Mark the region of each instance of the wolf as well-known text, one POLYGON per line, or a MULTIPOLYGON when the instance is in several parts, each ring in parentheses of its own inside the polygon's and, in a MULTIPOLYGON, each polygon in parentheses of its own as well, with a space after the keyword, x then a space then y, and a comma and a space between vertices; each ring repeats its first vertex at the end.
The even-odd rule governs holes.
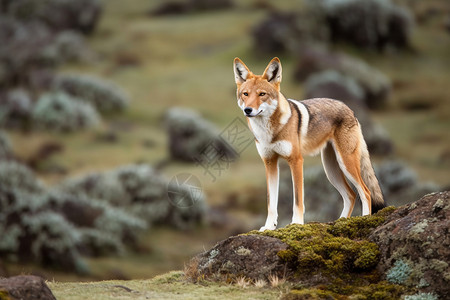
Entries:
POLYGON ((248 125, 254 136, 257 150, 265 166, 267 185, 267 197, 268 215, 264 226, 259 231, 274 230, 277 225, 278 215, 277 211, 279 179, 278 160, 284 158, 290 166, 293 184, 293 208, 292 223, 304 224, 304 210, 303 166, 304 155, 314 155, 320 153, 327 178, 342 196, 344 206, 340 217, 350 217, 354 207, 356 195, 349 182, 355 187, 362 203, 362 215, 369 215, 385 207, 383 196, 371 163, 366 143, 363 137, 359 122, 350 108, 340 101, 326 98, 317 98, 300 101, 285 98, 280 91, 282 76, 282 67, 279 58, 275 57, 270 61, 262 75, 254 75, 239 58, 235 58, 233 66, 237 91, 237 102, 247 119, 248 125))

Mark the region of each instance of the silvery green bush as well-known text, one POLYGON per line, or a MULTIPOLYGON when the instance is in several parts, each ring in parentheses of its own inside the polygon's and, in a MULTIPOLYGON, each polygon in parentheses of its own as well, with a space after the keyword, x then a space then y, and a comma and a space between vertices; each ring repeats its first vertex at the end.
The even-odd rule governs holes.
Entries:
POLYGON ((413 16, 411 12, 404 7, 397 5, 389 0, 326 0, 314 1, 309 1, 310 5, 318 10, 329 30, 331 41, 345 41, 366 48, 381 50, 388 46, 401 48, 408 47, 410 42, 410 38, 413 22, 413 16))
POLYGON ((69 0, 41 0, 37 1, 33 0, 5 0, 3 4, 7 14, 22 21, 37 21, 45 24, 54 31, 60 31, 70 29, 79 31, 86 34, 90 33, 94 30, 100 16, 102 8, 100 0, 79 0, 75 1, 69 0))
POLYGON ((173 190, 179 192, 181 199, 175 202, 168 198, 168 193, 169 181, 147 164, 137 164, 124 166, 108 172, 90 174, 84 177, 72 178, 62 182, 58 189, 74 195, 79 195, 102 200, 116 207, 120 208, 137 217, 146 221, 149 226, 156 224, 162 224, 174 226, 178 228, 182 228, 191 227, 202 222, 206 211, 206 204, 203 193, 200 192, 195 199, 192 199, 192 195, 185 191, 183 186, 172 186, 173 190), (187 201, 186 205, 182 205, 180 201, 187 201))
POLYGON ((58 266, 81 272, 86 272, 87 268, 82 259, 81 255, 95 255, 122 254, 129 246, 133 246, 137 241, 138 234, 147 228, 147 223, 119 207, 115 207, 104 201, 100 201, 80 195, 74 195, 45 187, 28 168, 15 161, 0 161, 0 227, 0 255, 5 258, 20 261, 34 261, 47 266, 58 266))
POLYGON ((0 15, 0 43, 2 46, 0 49, 0 86, 3 88, 11 88, 20 86, 34 89, 36 84, 33 78, 34 74, 43 71, 53 74, 53 69, 62 63, 69 61, 77 60, 85 56, 87 50, 83 37, 79 34, 72 31, 68 31, 54 32, 44 24, 39 22, 23 22, 6 15, 0 15))
POLYGON ((0 126, 8 128, 25 128, 30 121, 33 104, 29 92, 22 88, 18 88, 16 89, 12 89, 0 96, 0 126))
POLYGON ((57 91, 62 91, 85 101, 97 108, 97 110, 104 113, 120 111, 124 109, 128 106, 129 100, 125 92, 116 85, 112 83, 93 76, 76 74, 64 74, 56 76, 53 87, 57 91))
POLYGON ((41 96, 34 107, 32 113, 33 122, 37 127, 62 132, 68 132, 95 126, 99 123, 99 117, 97 112, 90 104, 71 96, 61 92, 54 93, 48 93, 41 96))
POLYGON ((13 152, 11 143, 9 138, 5 132, 1 130, 0 131, 0 160, 4 160, 12 157, 13 156, 13 152))
POLYGON ((17 186, 10 186, 0 185, 0 235, 2 238, 0 242, 0 255, 5 258, 16 261, 34 261, 43 265, 50 266, 56 266, 82 272, 85 266, 77 249, 80 235, 76 228, 71 224, 61 215, 46 208, 45 195, 28 191, 17 186))
POLYGON ((132 246, 137 243, 139 233, 148 228, 146 222, 139 218, 127 212, 122 208, 114 207, 107 202, 87 197, 84 195, 75 195, 67 193, 55 188, 47 192, 47 204, 50 209, 59 213, 63 216, 80 231, 80 240, 79 247, 84 254, 96 256, 110 254, 123 254, 127 248, 125 245, 132 246))
POLYGON ((45 188, 42 182, 38 180, 30 169, 24 165, 18 162, 14 161, 6 161, 0 160, 0 178, 1 186, 5 188, 17 188, 21 191, 32 193, 41 193, 45 191, 45 188))
POLYGON ((206 160, 206 157, 217 157, 229 161, 236 159, 237 155, 232 146, 220 137, 220 131, 215 125, 205 119, 197 112, 190 109, 178 107, 173 107, 167 111, 164 117, 164 124, 169 136, 169 150, 170 154, 173 159, 191 162, 197 162, 206 160), (209 146, 212 151, 206 155, 201 155, 209 146))

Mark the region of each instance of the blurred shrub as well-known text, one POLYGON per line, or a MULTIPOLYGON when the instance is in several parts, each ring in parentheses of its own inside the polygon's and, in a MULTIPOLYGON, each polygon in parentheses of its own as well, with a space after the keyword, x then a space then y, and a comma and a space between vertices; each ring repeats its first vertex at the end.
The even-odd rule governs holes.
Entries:
POLYGON ((13 152, 11 143, 9 139, 9 138, 5 132, 0 130, 0 161, 8 159, 12 157, 13 157, 13 152))
POLYGON ((394 4, 387 0, 310 0, 305 2, 302 10, 286 12, 275 11, 270 13, 263 21, 257 25, 253 31, 253 37, 255 48, 261 53, 286 52, 297 55, 303 47, 315 43, 322 43, 342 41, 350 43, 363 48, 382 50, 387 47, 404 48, 409 47, 413 20, 412 14, 405 8, 394 4))
POLYGON ((94 106, 101 112, 111 112, 120 111, 127 107, 129 100, 124 91, 111 82, 108 82, 92 76, 72 74, 67 74, 63 75, 58 75, 55 79, 53 88, 58 91, 63 91, 71 95, 79 98, 90 103, 94 106))
POLYGON ((320 1, 309 1, 310 5, 319 10, 319 14, 323 14, 324 22, 327 26, 330 33, 330 37, 332 41, 345 41, 361 47, 382 50, 388 46, 400 48, 408 47, 410 42, 410 34, 413 21, 413 15, 405 8, 397 5, 388 0, 367 0, 363 1, 357 0, 322 0, 320 1))
POLYGON ((379 125, 375 124, 370 117, 364 98, 364 89, 352 78, 333 70, 325 70, 311 75, 306 82, 305 87, 305 94, 306 98, 321 98, 325 97, 337 99, 342 101, 350 107, 354 112, 360 123, 365 140, 371 154, 377 154, 382 155, 391 153, 393 149, 393 144, 386 133, 379 125))
POLYGON ((86 53, 84 39, 77 33, 68 31, 59 33, 54 33, 41 23, 37 22, 32 22, 22 23, 10 17, 0 15, 0 43, 3 47, 0 47, 0 87, 10 87, 21 86, 30 87, 31 76, 33 72, 47 70, 51 70, 61 63, 81 58, 86 53))
POLYGON ((9 91, 3 95, 0 95, 0 125, 9 128, 22 128, 27 127, 31 117, 32 107, 32 100, 29 94, 26 90, 22 89, 14 89, 9 91))
POLYGON ((325 70, 320 72, 314 73, 310 76, 308 78, 305 84, 305 93, 307 98, 331 97, 330 94, 333 94, 335 99, 344 99, 343 101, 348 99, 361 104, 359 105, 365 106, 364 99, 364 91, 360 85, 352 78, 341 74, 334 70, 325 70))
POLYGON ((55 93, 48 93, 41 96, 34 107, 32 113, 33 121, 38 127, 58 131, 72 131, 95 126, 99 121, 99 117, 95 109, 90 104, 61 92, 57 92, 55 93))
MULTIPOLYGON (((162 224, 174 226, 183 229, 191 227, 202 222, 206 211, 206 203, 202 193, 194 197, 191 193, 185 193, 182 186, 175 187, 171 186, 171 190, 177 192, 187 203, 187 205, 175 205, 168 199, 168 188, 169 182, 148 165, 143 164, 125 166, 109 172, 93 174, 84 177, 69 179, 63 182, 58 188, 61 190, 71 194, 85 196, 105 201, 130 213, 146 221, 148 225, 157 224, 162 224)), ((175 203, 182 204, 181 202, 175 201, 175 203)))
POLYGON ((67 62, 77 61, 86 56, 87 48, 84 37, 79 33, 75 31, 67 30, 56 34, 53 38, 51 43, 47 47, 43 49, 43 55, 46 59, 46 60, 54 62, 56 64, 61 64, 67 62))
POLYGON ((86 34, 91 33, 95 28, 100 16, 102 9, 100 0, 79 0, 75 1, 69 0, 18 0, 10 1, 6 0, 3 5, 7 14, 23 21, 39 21, 45 24, 54 31, 60 31, 70 29, 76 30, 86 34))
POLYGON ((317 41, 326 41, 328 36, 327 29, 317 23, 318 19, 313 17, 293 12, 281 12, 275 11, 253 28, 252 33, 255 49, 259 52, 270 54, 281 53, 285 52, 292 53, 296 53, 297 49, 301 48, 305 45, 317 41))
POLYGON ((188 0, 184 2, 178 1, 171 1, 165 2, 160 5, 156 8, 150 11, 150 15, 160 16, 163 15, 168 15, 181 14, 202 11, 207 11, 225 9, 229 8, 233 6, 233 0, 188 0))
POLYGON ((19 163, 15 161, 0 161, 0 178, 1 186, 5 188, 17 188, 22 191, 25 191, 29 193, 40 193, 44 192, 45 188, 42 182, 39 181, 28 167, 19 163))
POLYGON ((193 110, 175 107, 168 110, 165 115, 164 119, 164 123, 169 135, 169 150, 171 158, 184 161, 193 162, 198 162, 208 157, 222 158, 226 160, 231 160, 236 158, 236 154, 229 144, 220 138, 220 133, 216 126, 202 118, 198 113, 193 110), (212 150, 206 155, 201 155, 206 151, 212 150))
POLYGON ((51 44, 52 38, 52 34, 44 25, 37 23, 31 23, 23 24, 18 21, 6 16, 1 16, 0 21, 0 43, 3 47, 0 47, 0 86, 9 86, 26 85, 28 81, 28 74, 31 70, 40 68, 41 69, 49 68, 55 66, 55 62, 49 59, 44 53, 46 48, 51 44))
POLYGON ((0 255, 17 260, 29 260, 36 261, 45 265, 53 265, 80 272, 88 271, 81 258, 81 254, 88 255, 102 255, 114 253, 123 253, 125 249, 136 245, 139 232, 147 228, 146 223, 142 220, 126 212, 122 209, 113 207, 106 202, 80 195, 73 195, 56 190, 48 190, 34 175, 28 168, 15 161, 0 161, 0 226, 0 255))
POLYGON ((47 198, 48 208, 62 215, 67 220, 76 227, 80 234, 80 239, 78 247, 83 254, 97 256, 111 254, 122 254, 127 247, 132 247, 136 245, 138 241, 138 234, 147 228, 146 222, 132 215, 121 208, 116 208, 106 202, 80 194, 75 195, 64 192, 58 189, 54 189, 47 193, 47 198))
POLYGON ((79 234, 62 216, 50 211, 45 211, 46 200, 43 186, 25 166, 13 161, 7 162, 1 161, 0 167, 0 209, 0 254, 11 259, 22 260, 34 260, 46 265, 57 265, 64 268, 77 269, 82 265, 76 246, 79 239, 79 234))
POLYGON ((305 47, 299 62, 295 69, 294 74, 295 78, 300 81, 306 80, 311 75, 321 71, 330 70, 334 70, 356 81, 359 86, 363 89, 364 93, 363 98, 366 106, 373 109, 383 107, 385 104, 390 93, 391 87, 390 80, 382 73, 378 70, 370 66, 360 59, 341 53, 330 52, 323 47, 305 47))

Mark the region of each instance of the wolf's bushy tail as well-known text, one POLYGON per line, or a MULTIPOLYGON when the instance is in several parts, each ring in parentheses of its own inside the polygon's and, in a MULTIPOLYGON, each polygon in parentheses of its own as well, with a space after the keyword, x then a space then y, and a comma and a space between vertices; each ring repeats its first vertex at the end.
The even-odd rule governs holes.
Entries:
POLYGON ((380 210, 386 206, 382 192, 377 178, 370 160, 369 152, 368 151, 367 146, 363 138, 361 138, 361 174, 364 182, 368 188, 371 194, 371 213, 373 214, 380 210))

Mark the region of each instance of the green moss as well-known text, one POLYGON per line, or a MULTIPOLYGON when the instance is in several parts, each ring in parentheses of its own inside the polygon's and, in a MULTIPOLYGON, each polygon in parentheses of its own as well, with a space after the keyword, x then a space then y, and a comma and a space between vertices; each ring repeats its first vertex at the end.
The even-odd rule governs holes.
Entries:
POLYGON ((384 223, 387 216, 393 212, 396 208, 390 207, 382 210, 378 213, 370 216, 342 218, 332 223, 312 223, 304 225, 293 224, 278 230, 259 232, 253 231, 248 234, 259 234, 280 239, 290 246, 285 250, 281 251, 277 254, 281 259, 287 262, 290 268, 297 270, 295 276, 307 285, 312 285, 307 289, 295 289, 284 298, 287 299, 350 299, 377 299, 392 299, 399 298, 405 287, 383 281, 379 282, 380 277, 375 268, 379 260, 380 253, 377 245, 367 240, 367 236, 377 227, 384 223), (316 286, 317 283, 307 281, 316 274, 326 283, 326 287, 316 286))
POLYGON ((289 245, 289 249, 278 252, 279 257, 291 264, 298 270, 298 275, 321 272, 327 274, 341 276, 343 272, 354 272, 369 271, 375 267, 378 262, 379 256, 379 251, 376 244, 360 238, 368 235, 375 227, 383 223, 387 214, 393 211, 389 208, 376 215, 350 218, 344 218, 337 220, 334 224, 314 223, 303 225, 292 224, 284 228, 272 231, 265 231, 261 233, 253 231, 251 234, 260 234, 277 238, 289 245))
POLYGON ((358 238, 364 238, 368 236, 373 229, 381 225, 385 221, 386 217, 392 213, 395 209, 395 207, 391 206, 381 210, 376 214, 369 216, 363 216, 347 218, 341 218, 334 222, 334 223, 329 229, 330 233, 334 235, 343 236, 353 239, 358 238))
POLYGON ((4 290, 5 289, 0 289, 0 300, 10 300, 11 298, 10 299, 9 295, 8 291, 4 290))

